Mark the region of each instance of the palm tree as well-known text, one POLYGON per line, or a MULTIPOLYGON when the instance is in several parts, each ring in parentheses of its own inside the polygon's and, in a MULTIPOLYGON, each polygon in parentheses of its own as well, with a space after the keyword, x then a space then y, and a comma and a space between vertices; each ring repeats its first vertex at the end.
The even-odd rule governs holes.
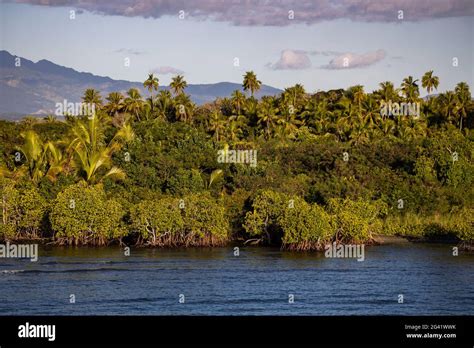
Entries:
POLYGON ((57 117, 51 114, 50 114, 45 117, 44 116, 44 120, 48 123, 53 123, 57 122, 57 117))
POLYGON ((91 88, 90 89, 86 89, 84 95, 82 99, 85 104, 93 105, 96 111, 101 108, 102 104, 102 98, 99 91, 91 88))
POLYGON ((38 182, 44 175, 45 164, 46 158, 44 149, 44 145, 37 133, 31 130, 29 130, 21 134, 24 140, 24 143, 19 149, 25 157, 27 163, 29 176, 33 182, 38 182))
POLYGON ((73 164, 77 171, 78 176, 83 178, 86 182, 91 183, 99 181, 106 177, 124 178, 125 174, 120 168, 112 165, 112 155, 122 147, 124 143, 131 141, 134 137, 133 131, 130 125, 126 124, 119 130, 116 133, 112 140, 107 144, 104 143, 105 135, 104 136, 105 127, 100 121, 98 117, 93 117, 87 120, 82 120, 76 123, 72 128, 73 139, 68 147, 74 154, 74 160, 73 164), (111 168, 101 177, 99 177, 99 170, 111 168))
POLYGON ((25 125, 27 127, 25 128, 30 128, 34 125, 38 123, 38 118, 37 118, 33 116, 26 116, 22 118, 21 123, 25 125))
POLYGON ((288 104, 292 105, 295 109, 299 109, 302 104, 304 104, 306 100, 306 92, 304 88, 301 84, 296 84, 295 86, 287 88, 285 90, 282 94, 282 98, 286 104, 288 104))
POLYGON ((364 89, 362 85, 357 85, 349 88, 349 90, 348 90, 353 102, 357 104, 359 112, 358 113, 359 117, 363 116, 362 115, 362 102, 363 102, 365 98, 365 94, 364 89))
POLYGON ((122 94, 117 92, 112 92, 105 98, 108 102, 105 106, 105 110, 110 116, 114 116, 121 112, 124 108, 125 106, 122 94))
POLYGON ((215 138, 216 136, 216 141, 220 141, 221 136, 223 133, 225 129, 225 123, 219 110, 217 109, 218 108, 214 109, 209 119, 208 130, 214 133, 215 138))
POLYGON ((418 79, 414 80, 412 76, 408 76, 407 78, 404 78, 401 87, 403 93, 404 93, 405 97, 408 102, 415 102, 419 96, 418 79))
POLYGON ((459 124, 460 130, 462 130, 463 122, 463 118, 467 118, 468 113, 472 105, 472 99, 468 84, 465 82, 461 82, 456 85, 455 89, 456 99, 456 110, 459 115, 459 124))
POLYGON ((148 89, 150 93, 150 106, 152 114, 153 112, 153 105, 154 101, 153 96, 153 90, 157 91, 159 86, 159 78, 155 77, 153 73, 150 73, 147 78, 143 83, 144 88, 148 89))
POLYGON ((173 102, 171 93, 167 90, 161 90, 158 94, 157 98, 156 99, 156 113, 158 118, 162 120, 166 120, 171 113, 172 111, 173 106, 173 102))
POLYGON ((435 76, 433 76, 433 70, 430 70, 423 75, 422 80, 422 87, 426 89, 429 95, 433 89, 437 89, 437 88, 439 84, 439 77, 435 76))
POLYGON ((231 100, 233 105, 236 109, 237 110, 237 114, 239 115, 241 114, 241 110, 243 106, 245 103, 246 99, 244 94, 238 90, 236 90, 232 93, 231 98, 231 100))
POLYGON ((294 139, 295 137, 296 132, 298 131, 298 127, 301 123, 301 121, 297 120, 295 114, 290 114, 285 117, 286 118, 281 118, 277 120, 278 127, 279 131, 279 135, 281 138, 288 139, 294 139))
POLYGON ((379 84, 379 90, 375 91, 374 94, 375 96, 388 103, 390 101, 396 102, 396 101, 398 97, 398 90, 394 88, 394 87, 393 83, 389 81, 386 81, 379 84))
POLYGON ((191 122, 194 110, 194 104, 191 100, 189 96, 183 93, 180 93, 174 100, 175 114, 176 119, 185 122, 191 122))
POLYGON ((125 109, 127 111, 134 115, 137 119, 139 122, 140 120, 140 114, 143 110, 144 104, 144 102, 137 88, 132 88, 127 92, 127 96, 124 101, 125 109))
POLYGON ((441 113, 445 118, 447 122, 452 122, 456 107, 456 96, 453 91, 448 91, 445 93, 443 93, 438 97, 439 109, 441 113))
POLYGON ((256 75, 253 71, 249 71, 244 75, 243 86, 244 90, 246 91, 250 90, 251 94, 252 98, 253 97, 255 92, 259 90, 261 86, 261 81, 258 80, 256 75))
POLYGON ((238 142, 243 132, 241 128, 240 127, 240 123, 238 119, 233 117, 232 116, 229 120, 228 125, 225 131, 226 138, 230 141, 234 143, 238 142))
POLYGON ((266 139, 269 139, 272 133, 272 131, 277 121, 278 117, 277 118, 278 109, 273 106, 273 97, 264 97, 261 103, 259 103, 257 110, 258 123, 263 127, 264 134, 266 139))
POLYGON ((183 93, 184 93, 184 89, 187 87, 187 83, 182 75, 178 75, 172 78, 172 82, 170 83, 170 87, 173 92, 175 96, 177 96, 183 93))
POLYGON ((29 178, 35 183, 38 183, 44 176, 51 180, 54 181, 57 175, 64 170, 67 161, 58 147, 52 142, 43 143, 37 133, 31 130, 28 130, 21 134, 24 140, 24 144, 19 149, 26 159, 29 178))

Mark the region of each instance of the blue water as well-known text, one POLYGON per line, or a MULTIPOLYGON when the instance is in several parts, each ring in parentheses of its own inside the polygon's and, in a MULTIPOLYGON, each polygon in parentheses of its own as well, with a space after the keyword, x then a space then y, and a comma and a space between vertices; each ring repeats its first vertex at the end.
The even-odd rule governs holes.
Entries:
POLYGON ((326 259, 323 253, 307 253, 285 252, 273 248, 241 247, 239 257, 234 256, 232 248, 164 250, 160 249, 133 249, 127 258, 119 248, 57 248, 41 249, 39 260, 0 259, 0 315, 267 315, 453 315, 474 314, 474 254, 452 257, 452 246, 404 243, 399 244, 365 247, 365 261, 359 262, 354 259, 326 259), (75 294, 76 303, 70 304, 70 294, 75 294), (403 295, 405 303, 398 303, 399 294, 403 295), (289 294, 294 294, 294 303, 289 303, 289 294), (179 295, 184 294, 184 303, 179 303, 179 295))

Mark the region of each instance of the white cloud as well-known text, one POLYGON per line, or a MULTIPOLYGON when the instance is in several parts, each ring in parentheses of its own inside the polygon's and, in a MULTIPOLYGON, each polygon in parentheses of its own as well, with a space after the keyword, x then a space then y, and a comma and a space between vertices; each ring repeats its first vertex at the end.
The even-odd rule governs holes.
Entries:
POLYGON ((363 54, 350 53, 346 53, 339 55, 331 60, 328 65, 322 66, 322 68, 327 69, 349 69, 365 67, 372 65, 384 59, 386 55, 385 51, 381 49, 363 54))
POLYGON ((184 71, 181 70, 173 67, 167 66, 161 66, 151 70, 150 73, 154 73, 162 75, 173 74, 177 75, 180 74, 184 74, 184 71))
POLYGON ((296 70, 307 69, 311 67, 311 62, 305 51, 285 49, 281 53, 280 59, 276 63, 267 65, 272 69, 277 70, 296 70))
POLYGON ((234 1, 198 0, 192 0, 192 6, 190 0, 100 0, 9 0, 18 2, 46 6, 60 6, 81 9, 100 14, 126 16, 131 17, 138 16, 146 18, 158 18, 168 15, 177 17, 180 10, 184 10, 187 16, 193 18, 229 22, 235 25, 264 26, 285 26, 297 23, 311 24, 327 20, 345 18, 357 21, 362 21, 394 22, 398 21, 398 11, 403 9, 406 21, 417 21, 435 18, 469 16, 474 15, 474 7, 471 0, 316 0, 281 0, 277 1, 259 0, 234 1), (294 19, 289 19, 288 10, 294 11, 294 19))

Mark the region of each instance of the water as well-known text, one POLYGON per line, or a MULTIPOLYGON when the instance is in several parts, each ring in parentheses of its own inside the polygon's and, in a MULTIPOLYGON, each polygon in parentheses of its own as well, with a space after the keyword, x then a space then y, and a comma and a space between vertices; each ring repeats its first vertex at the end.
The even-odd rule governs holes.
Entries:
POLYGON ((125 257, 119 248, 50 248, 41 250, 38 262, 15 259, 0 259, 0 315, 267 315, 453 315, 474 314, 474 255, 452 256, 452 246, 403 243, 365 248, 365 261, 359 262, 354 259, 328 259, 321 253, 306 253, 284 252, 277 249, 252 247, 241 247, 240 256, 234 257, 232 248, 166 250, 160 249, 132 249, 131 257, 125 257), (399 293, 404 295, 404 304, 398 304, 399 293), (76 304, 69 303, 71 293, 75 295, 76 304), (185 303, 178 303, 180 293, 184 295, 185 303), (295 303, 288 303, 289 294, 293 294, 295 303))

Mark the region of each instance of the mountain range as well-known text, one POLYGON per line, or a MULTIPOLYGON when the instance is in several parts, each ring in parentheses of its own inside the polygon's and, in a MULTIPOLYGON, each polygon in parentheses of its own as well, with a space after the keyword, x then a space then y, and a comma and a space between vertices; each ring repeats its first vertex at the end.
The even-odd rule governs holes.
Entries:
MULTIPOLYGON (((144 88, 142 82, 135 82, 123 80, 115 80, 109 77, 99 76, 86 72, 80 72, 73 69, 56 64, 47 60, 41 60, 36 63, 25 58, 13 55, 4 49, 0 53, 0 118, 7 119, 19 119, 26 115, 36 115, 40 116, 54 113, 56 103, 62 103, 65 99, 69 102, 80 102, 84 92, 88 88, 93 88, 100 91, 103 97, 114 91, 124 93, 131 88, 138 88, 144 97, 149 94, 144 88), (19 60, 20 66, 16 64, 19 60)), ((219 97, 228 97, 235 89, 242 90, 242 85, 238 83, 225 82, 210 84, 188 84, 186 92, 196 104, 203 104, 214 100, 219 97)), ((262 85, 255 97, 259 98, 264 95, 275 95, 281 93, 281 90, 267 85, 262 85)), ((160 89, 169 89, 169 86, 160 86, 160 89)))

